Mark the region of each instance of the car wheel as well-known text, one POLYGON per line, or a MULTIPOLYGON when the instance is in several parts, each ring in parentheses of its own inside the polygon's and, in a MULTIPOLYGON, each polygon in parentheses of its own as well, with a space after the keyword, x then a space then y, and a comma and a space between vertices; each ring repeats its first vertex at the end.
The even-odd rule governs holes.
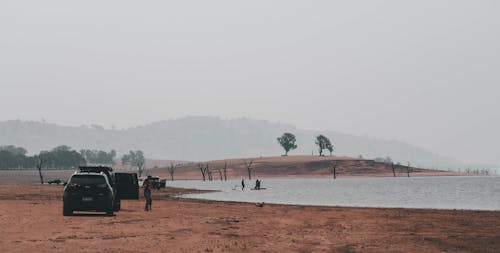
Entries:
POLYGON ((121 201, 119 200, 117 201, 115 201, 113 207, 113 209, 115 212, 120 211, 121 207, 121 201))
POLYGON ((108 216, 113 216, 114 213, 113 206, 112 206, 107 209, 106 214, 108 216))
POLYGON ((69 216, 73 215, 73 210, 70 209, 72 208, 70 208, 65 204, 63 204, 63 216, 69 216))
POLYGON ((109 216, 113 216, 116 202, 112 201, 108 204, 108 206, 106 210, 106 215, 109 216))

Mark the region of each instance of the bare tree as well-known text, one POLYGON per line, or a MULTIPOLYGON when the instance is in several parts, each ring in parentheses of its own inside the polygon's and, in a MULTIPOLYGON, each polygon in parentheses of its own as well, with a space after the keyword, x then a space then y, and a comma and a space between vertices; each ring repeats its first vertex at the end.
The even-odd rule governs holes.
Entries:
POLYGON ((211 181, 213 180, 212 176, 212 172, 209 168, 208 162, 206 166, 205 169, 206 167, 206 172, 208 176, 208 180, 211 181))
POLYGON ((227 163, 225 160, 223 171, 224 177, 224 181, 227 181, 227 163))
POLYGON ((44 165, 46 165, 49 161, 50 160, 49 155, 51 155, 47 152, 42 152, 37 156, 36 157, 36 167, 39 173, 40 181, 41 184, 44 184, 43 176, 41 171, 44 165))
POLYGON ((336 169, 338 164, 338 161, 336 160, 332 162, 330 162, 330 171, 332 174, 334 180, 336 179, 336 175, 337 173, 336 169))
POLYGON ((410 172, 411 174, 412 170, 410 166, 410 162, 407 162, 407 166, 406 170, 407 174, 407 177, 410 177, 410 172))
POLYGON ((175 181, 174 180, 175 167, 173 163, 170 163, 170 167, 168 167, 168 171, 170 175, 171 179, 171 181, 175 181))
POLYGON ((202 175, 202 178, 204 182, 206 179, 206 168, 202 165, 204 164, 199 163, 198 166, 199 169, 202 175))
POLYGON ((396 165, 392 162, 391 163, 392 170, 393 174, 393 177, 396 177, 395 170, 396 165))
POLYGON ((471 171, 470 167, 469 169, 468 167, 466 170, 467 175, 470 175, 471 171))
POLYGON ((252 166, 253 160, 251 159, 248 163, 245 159, 243 160, 248 173, 249 180, 251 180, 251 174, 253 169, 252 166))
POLYGON ((216 168, 217 172, 218 171, 220 178, 221 181, 223 181, 223 179, 222 170, 220 168, 216 168))

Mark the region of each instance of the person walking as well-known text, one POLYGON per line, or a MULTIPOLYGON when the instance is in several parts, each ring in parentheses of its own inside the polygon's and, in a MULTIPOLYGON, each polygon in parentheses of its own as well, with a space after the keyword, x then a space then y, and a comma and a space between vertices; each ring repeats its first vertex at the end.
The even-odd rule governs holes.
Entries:
POLYGON ((244 180, 245 179, 242 179, 241 184, 242 190, 244 190, 245 185, 244 180))
POLYGON ((144 181, 143 186, 144 192, 144 196, 146 200, 145 207, 144 211, 151 211, 152 209, 152 188, 153 188, 151 180, 151 176, 148 176, 144 181))

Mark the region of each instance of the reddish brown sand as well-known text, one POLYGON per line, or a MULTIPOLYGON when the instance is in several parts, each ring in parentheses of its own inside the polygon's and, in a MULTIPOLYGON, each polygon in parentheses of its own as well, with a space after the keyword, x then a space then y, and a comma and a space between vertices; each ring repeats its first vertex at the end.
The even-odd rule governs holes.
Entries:
POLYGON ((246 203, 237 203, 175 199, 170 195, 186 191, 169 188, 154 192, 153 212, 143 212, 144 200, 128 200, 122 202, 122 210, 112 217, 91 213, 85 213, 70 217, 62 217, 62 186, 0 185, 0 252, 281 252, 500 252, 500 212, 437 210, 316 207, 277 205, 265 205, 261 207, 246 203))

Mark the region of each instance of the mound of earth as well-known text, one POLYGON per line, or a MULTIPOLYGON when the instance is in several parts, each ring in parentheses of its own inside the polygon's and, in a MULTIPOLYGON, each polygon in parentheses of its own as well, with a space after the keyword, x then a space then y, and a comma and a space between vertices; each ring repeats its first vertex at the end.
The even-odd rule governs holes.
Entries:
MULTIPOLYGON (((333 167, 335 167, 337 177, 372 176, 398 176, 396 177, 408 176, 408 169, 410 176, 460 175, 460 173, 427 169, 411 167, 400 165, 394 165, 394 174, 392 164, 383 163, 368 159, 361 159, 348 157, 328 156, 321 157, 315 156, 281 156, 279 157, 268 157, 248 158, 220 160, 196 163, 188 163, 176 167, 174 175, 176 179, 201 179, 200 167, 205 167, 208 165, 214 179, 219 179, 224 173, 224 167, 226 167, 226 174, 228 178, 239 178, 248 177, 248 172, 247 165, 251 163, 252 176, 260 178, 265 177, 283 178, 298 177, 333 177, 333 167)), ((164 166, 163 168, 153 169, 146 172, 147 173, 168 177, 168 169, 164 166)))

